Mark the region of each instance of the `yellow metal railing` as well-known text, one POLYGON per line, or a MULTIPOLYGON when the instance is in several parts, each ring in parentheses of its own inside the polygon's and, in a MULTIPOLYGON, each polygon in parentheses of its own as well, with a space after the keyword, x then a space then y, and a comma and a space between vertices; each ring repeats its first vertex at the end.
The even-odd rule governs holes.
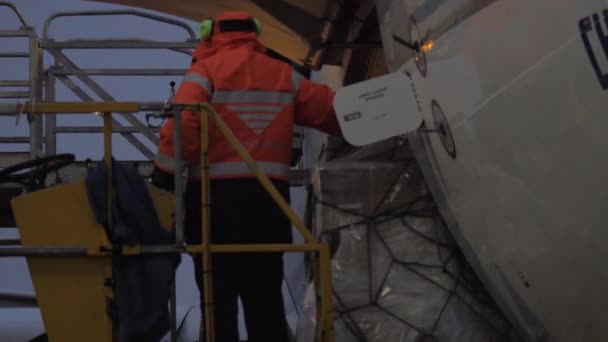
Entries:
MULTIPOLYGON (((333 322, 334 322, 329 248, 327 244, 317 242, 313 235, 262 171, 230 129, 210 105, 203 103, 171 105, 176 113, 186 110, 201 113, 201 138, 202 214, 202 245, 189 245, 180 250, 172 246, 134 246, 121 248, 124 255, 134 255, 150 253, 176 253, 185 252, 202 255, 202 266, 204 289, 204 313, 206 341, 215 342, 213 311, 212 307, 211 254, 216 253, 283 252, 312 252, 316 254, 314 269, 314 280, 317 304, 315 342, 334 342, 333 322), (208 171, 209 165, 208 156, 209 138, 208 133, 209 119, 214 122, 224 136, 284 213, 303 236, 305 244, 210 244, 210 215, 209 178, 208 171)), ((52 113, 71 114, 94 113, 104 116, 104 159, 110 171, 112 160, 112 112, 129 113, 139 112, 141 109, 139 103, 129 102, 54 102, 56 103, 16 104, 12 109, 10 105, 3 105, 0 112, 22 112, 30 114, 52 113)), ((94 251, 88 249, 86 254, 92 256, 108 255, 110 249, 94 251)), ((113 342, 116 331, 111 323, 107 325, 109 340, 113 342)), ((105 270, 106 276, 111 277, 112 271, 109 265, 105 270)), ((111 207, 112 196, 107 196, 110 202, 108 215, 111 220, 111 207)), ((109 286, 106 295, 112 299, 113 294, 109 286)), ((108 191, 112 192, 111 171, 108 191)), ((40 248, 37 254, 44 254, 44 248, 40 248)), ((103 241, 110 245, 105 235, 103 241)))

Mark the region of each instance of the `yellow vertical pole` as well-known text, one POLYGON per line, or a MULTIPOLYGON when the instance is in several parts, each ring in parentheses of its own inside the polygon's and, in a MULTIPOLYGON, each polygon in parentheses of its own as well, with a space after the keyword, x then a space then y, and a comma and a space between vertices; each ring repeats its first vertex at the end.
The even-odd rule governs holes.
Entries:
POLYGON ((210 225, 211 220, 210 213, 210 191, 208 150, 209 148, 209 131, 208 116, 206 111, 203 110, 199 112, 201 123, 201 174, 202 216, 202 266, 204 294, 204 310, 205 332, 207 342, 215 342, 213 307, 213 298, 211 256, 211 251, 210 246, 211 242, 210 225))
MULTIPOLYGON (((104 160, 108 168, 108 224, 111 228, 112 222, 112 202, 113 192, 112 159, 112 118, 110 112, 103 113, 104 131, 103 129, 104 137, 104 160)), ((106 319, 106 331, 107 341, 111 342, 116 339, 115 336, 116 331, 114 328, 114 321, 108 317, 106 319)), ((105 263, 105 279, 112 279, 113 274, 112 269, 111 260, 105 263)), ((108 299, 113 300, 114 298, 113 288, 109 285, 105 287, 105 294, 108 299)), ((104 241, 106 239, 104 234, 104 241)))
POLYGON ((322 286, 322 278, 321 269, 322 265, 321 256, 321 252, 320 248, 316 252, 314 264, 313 266, 314 274, 315 299, 316 307, 316 316, 315 337, 313 341, 326 342, 323 338, 323 330, 325 325, 324 308, 324 304, 322 286))
POLYGON ((315 341, 326 342, 334 342, 335 338, 334 333, 333 301, 332 284, 329 246, 325 243, 319 245, 314 266, 315 276, 314 280, 316 300, 316 310, 317 324, 315 330, 315 341))
POLYGON ((318 325, 322 325, 322 342, 334 342, 335 339, 334 332, 333 301, 330 255, 329 247, 326 243, 320 244, 319 257, 319 272, 317 275, 319 279, 319 285, 321 293, 321 313, 316 316, 318 317, 322 317, 322 322, 318 321, 318 325))

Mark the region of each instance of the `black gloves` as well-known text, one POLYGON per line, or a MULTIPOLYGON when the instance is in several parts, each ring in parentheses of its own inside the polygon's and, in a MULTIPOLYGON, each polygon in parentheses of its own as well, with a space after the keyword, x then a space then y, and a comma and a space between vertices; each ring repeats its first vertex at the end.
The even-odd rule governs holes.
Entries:
POLYGON ((301 159, 303 153, 301 149, 292 149, 290 165, 292 167, 296 167, 299 163, 301 159))
POLYGON ((174 191, 174 178, 173 174, 164 171, 155 166, 151 178, 151 184, 162 189, 172 192, 174 191))

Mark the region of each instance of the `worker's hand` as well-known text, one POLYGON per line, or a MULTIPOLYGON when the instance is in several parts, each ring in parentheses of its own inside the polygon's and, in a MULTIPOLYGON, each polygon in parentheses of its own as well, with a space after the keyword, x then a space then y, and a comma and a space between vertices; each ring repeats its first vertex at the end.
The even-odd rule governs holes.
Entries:
POLYGON ((151 178, 151 184, 162 189, 169 191, 174 191, 174 179, 173 174, 164 171, 155 166, 151 178))

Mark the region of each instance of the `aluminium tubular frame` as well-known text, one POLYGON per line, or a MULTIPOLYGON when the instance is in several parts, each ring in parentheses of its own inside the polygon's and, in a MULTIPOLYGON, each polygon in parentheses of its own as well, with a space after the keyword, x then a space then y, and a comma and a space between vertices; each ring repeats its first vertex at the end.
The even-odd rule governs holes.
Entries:
MULTIPOLYGON (((315 342, 334 342, 333 296, 332 291, 329 246, 325 243, 317 242, 313 235, 258 166, 230 129, 208 103, 195 103, 193 104, 170 104, 163 107, 179 116, 182 110, 187 110, 201 113, 201 128, 202 224, 202 245, 192 245, 122 246, 122 255, 133 255, 167 253, 186 253, 201 254, 203 258, 202 266, 204 287, 204 313, 206 341, 215 342, 212 305, 211 267, 210 258, 213 253, 301 252, 312 252, 316 254, 314 266, 314 280, 317 304, 315 342), (305 244, 212 244, 209 239, 210 233, 209 190, 208 157, 208 134, 209 118, 213 121, 221 132, 280 208, 302 235, 305 240, 305 244)), ((104 121, 104 159, 111 171, 112 157, 112 113, 133 113, 141 110, 141 104, 132 102, 91 102, 87 103, 69 102, 55 102, 51 103, 3 104, 0 108, 0 113, 13 113, 18 109, 30 115, 46 113, 80 114, 87 113, 101 113, 104 121)), ((71 255, 102 256, 111 256, 112 248, 93 250, 76 246, 63 248, 45 247, 28 248, 22 247, 0 249, 0 257, 17 256, 71 255)), ((111 325, 107 336, 112 336, 114 332, 111 325)), ((110 297, 114 294, 108 288, 106 295, 110 297)), ((106 274, 111 274, 111 265, 106 270, 106 274)), ((110 172, 109 191, 112 185, 110 172)), ((110 195, 108 201, 113 201, 110 195)))
MULTIPOLYGON (((15 4, 9 1, 0 0, 0 9, 8 9, 18 21, 19 28, 0 31, 0 38, 27 38, 27 52, 0 52, 0 60, 20 58, 27 59, 28 65, 28 80, 0 80, 0 99, 27 99, 34 104, 38 102, 56 102, 56 90, 58 85, 63 84, 71 94, 86 102, 95 102, 93 96, 97 96, 103 101, 117 101, 94 77, 97 76, 133 77, 152 76, 183 76, 187 69, 162 67, 146 68, 81 68, 73 58, 67 56, 66 52, 77 50, 91 50, 114 51, 118 49, 126 49, 134 51, 170 51, 189 56, 199 43, 193 29, 185 22, 139 10, 105 10, 54 12, 44 21, 41 38, 37 36, 35 28, 31 25, 15 4), (183 40, 167 41, 154 41, 143 39, 81 38, 65 40, 57 40, 51 35, 55 24, 61 19, 98 17, 100 16, 127 16, 143 19, 150 23, 162 24, 176 29, 185 36, 183 40), (50 66, 44 67, 44 57, 51 57, 50 66), (22 90, 4 90, 8 88, 25 88, 22 90)), ((57 152, 57 134, 102 133, 102 127, 83 125, 58 126, 56 115, 61 113, 45 113, 45 115, 28 115, 29 127, 29 136, 0 137, 0 144, 30 144, 29 157, 34 158, 57 152)), ((113 117, 114 132, 118 132, 133 148, 147 159, 152 159, 154 155, 145 143, 158 144, 158 139, 153 133, 154 129, 147 127, 132 113, 120 113, 120 117, 127 121, 126 125, 113 117)), ((146 112, 151 107, 157 107, 159 103, 151 103, 140 108, 146 112)))

